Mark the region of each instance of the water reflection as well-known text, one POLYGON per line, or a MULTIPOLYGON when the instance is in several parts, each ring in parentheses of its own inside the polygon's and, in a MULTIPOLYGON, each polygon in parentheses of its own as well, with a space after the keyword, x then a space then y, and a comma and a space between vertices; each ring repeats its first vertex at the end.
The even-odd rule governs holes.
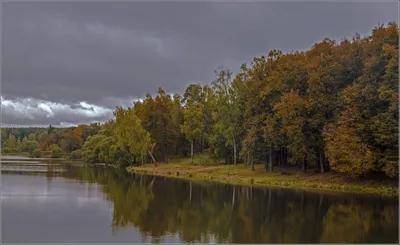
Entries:
MULTIPOLYGON (((106 241, 118 242, 126 241, 126 234, 134 235, 129 241, 147 241, 155 243, 172 241, 195 242, 206 243, 210 242, 251 243, 398 243, 398 198, 383 198, 370 196, 314 193, 276 189, 264 189, 207 183, 200 184, 192 181, 176 180, 150 176, 129 174, 122 170, 68 167, 61 174, 64 180, 72 181, 67 190, 50 171, 40 178, 46 179, 48 192, 67 197, 73 188, 79 189, 80 202, 106 203, 111 205, 111 212, 109 220, 98 218, 104 210, 93 208, 84 216, 96 226, 102 224, 111 225, 112 237, 106 241), (104 197, 93 199, 99 196, 99 189, 104 197)), ((69 225, 80 224, 83 218, 76 215, 69 225)), ((96 238, 90 239, 86 237, 73 242, 95 242, 96 238)), ((93 229, 80 226, 83 232, 87 229, 89 234, 93 229)), ((69 211, 73 216, 75 206, 71 205, 69 211)), ((29 185, 29 181, 23 181, 20 185, 29 185)), ((65 229, 61 223, 59 229, 65 229)), ((59 242, 54 239, 50 242, 59 242)))
POLYGON ((172 180, 159 177, 136 175, 126 176, 125 171, 111 171, 87 169, 82 169, 72 177, 102 184, 102 190, 113 204, 113 218, 112 223, 115 228, 134 226, 139 228, 142 233, 157 239, 168 233, 178 233, 183 242, 210 242, 211 236, 217 242, 250 243, 360 243, 374 242, 389 243, 398 241, 398 200, 394 198, 386 198, 346 195, 314 193, 273 189, 261 189, 215 184, 197 184, 191 181, 172 180))

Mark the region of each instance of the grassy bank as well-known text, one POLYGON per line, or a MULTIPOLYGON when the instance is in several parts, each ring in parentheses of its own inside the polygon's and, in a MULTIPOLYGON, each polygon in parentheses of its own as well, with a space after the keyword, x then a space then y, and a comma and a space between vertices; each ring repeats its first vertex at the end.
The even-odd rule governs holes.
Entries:
POLYGON ((140 166, 134 166, 128 167, 128 171, 137 173, 171 177, 204 181, 210 181, 231 184, 261 186, 315 190, 322 190, 376 194, 390 196, 394 196, 398 195, 398 183, 396 180, 372 178, 356 179, 336 173, 315 173, 314 171, 304 172, 294 168, 276 169, 272 172, 265 172, 262 165, 255 165, 255 171, 252 171, 250 166, 238 165, 219 165, 213 166, 191 165, 181 160, 177 160, 169 163, 161 163, 156 168, 153 164, 148 164, 140 166), (281 174, 284 170, 285 174, 281 174))
POLYGON ((31 155, 27 152, 1 152, 1 155, 4 156, 17 156, 28 157, 31 155))

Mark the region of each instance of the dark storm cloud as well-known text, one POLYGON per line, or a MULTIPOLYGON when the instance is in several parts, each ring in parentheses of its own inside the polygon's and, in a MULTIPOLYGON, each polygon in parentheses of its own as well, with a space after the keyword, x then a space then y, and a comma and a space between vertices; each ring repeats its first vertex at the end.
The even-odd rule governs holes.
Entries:
MULTIPOLYGON (((351 37, 357 32, 367 35, 378 22, 386 23, 397 18, 397 3, 271 3, 135 3, 9 3, 3 3, 3 57, 2 94, 9 103, 32 103, 32 108, 45 101, 49 105, 63 105, 71 115, 68 119, 71 123, 90 120, 104 119, 110 114, 102 114, 98 118, 82 114, 73 114, 73 106, 85 102, 105 109, 109 108, 113 109, 117 105, 131 106, 133 100, 143 97, 146 92, 155 92, 160 85, 169 93, 182 92, 187 84, 192 82, 209 83, 213 78, 213 70, 220 65, 236 69, 244 62, 249 62, 253 57, 265 54, 271 49, 279 49, 284 51, 305 50, 326 36, 340 40, 343 36, 351 37), (28 97, 32 100, 17 100, 28 97)), ((46 118, 46 112, 32 111, 29 117, 22 113, 15 113, 10 105, 6 110, 3 102, 3 122, 19 124, 47 123, 51 119, 55 123, 65 122, 64 113, 46 118)))
POLYGON ((106 121, 112 117, 112 109, 107 108, 82 102, 77 104, 72 104, 70 105, 52 102, 29 98, 9 100, 2 98, 2 125, 6 126, 19 125, 34 125, 47 126, 50 124, 54 126, 67 126, 77 124, 87 124, 102 121, 106 121))

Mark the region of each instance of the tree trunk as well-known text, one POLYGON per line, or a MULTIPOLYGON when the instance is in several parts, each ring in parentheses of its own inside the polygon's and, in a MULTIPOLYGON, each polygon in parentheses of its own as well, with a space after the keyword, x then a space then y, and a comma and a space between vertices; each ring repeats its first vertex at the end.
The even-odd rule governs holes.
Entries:
POLYGON ((204 146, 204 137, 202 137, 201 142, 201 152, 203 152, 204 146))
POLYGON ((165 152, 164 157, 164 162, 168 163, 168 156, 165 152))
POLYGON ((268 163, 269 155, 266 151, 265 158, 265 162, 264 167, 265 171, 268 171, 268 163))
POLYGON ((269 171, 272 172, 272 162, 273 160, 272 151, 273 153, 272 148, 272 143, 269 148, 269 171))
POLYGON ((252 171, 255 171, 254 166, 254 158, 253 160, 251 156, 251 161, 252 171))
POLYGON ((233 143, 234 157, 234 165, 236 165, 237 160, 236 157, 237 159, 236 152, 236 141, 234 137, 233 139, 233 143))
POLYGON ((193 140, 191 140, 191 159, 190 163, 193 164, 193 148, 194 148, 193 144, 193 140))
POLYGON ((322 151, 320 148, 319 152, 320 164, 320 169, 321 173, 324 173, 324 160, 322 151))
POLYGON ((277 154, 276 159, 276 165, 279 166, 280 166, 280 154, 281 152, 280 147, 276 152, 276 156, 277 154))
POLYGON ((305 172, 306 172, 307 166, 307 161, 305 158, 302 163, 302 171, 305 172))
POLYGON ((151 157, 153 162, 156 167, 157 165, 157 164, 154 157, 153 157, 152 153, 148 150, 148 152, 150 156, 151 157))
POLYGON ((328 158, 327 157, 323 158, 325 159, 325 169, 326 171, 330 171, 330 167, 328 158))
POLYGON ((288 152, 287 148, 284 148, 284 165, 286 165, 287 167, 288 163, 288 152))

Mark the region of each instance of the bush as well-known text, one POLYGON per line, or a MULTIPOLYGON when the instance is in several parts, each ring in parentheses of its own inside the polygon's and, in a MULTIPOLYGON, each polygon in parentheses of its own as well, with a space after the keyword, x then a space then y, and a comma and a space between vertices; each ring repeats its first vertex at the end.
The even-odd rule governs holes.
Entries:
POLYGON ((41 154, 41 150, 40 149, 36 149, 32 151, 34 152, 31 153, 31 157, 38 158, 40 158, 42 153, 41 154))
POLYGON ((20 151, 16 148, 12 148, 4 147, 2 149, 1 147, 1 152, 4 153, 15 153, 20 151))
POLYGON ((208 166, 221 164, 225 163, 223 161, 218 159, 213 155, 207 152, 203 152, 205 153, 199 153, 195 154, 193 161, 193 165, 201 165, 205 166, 210 165, 208 166))
POLYGON ((2 148, 2 153, 12 153, 12 149, 8 148, 2 148))
POLYGON ((70 158, 74 160, 82 159, 82 151, 80 150, 74 150, 76 151, 72 151, 70 155, 70 158))
POLYGON ((58 145, 54 144, 50 146, 51 156, 53 158, 60 158, 62 155, 62 151, 60 147, 58 145))
POLYGON ((33 151, 38 148, 38 142, 36 141, 30 141, 26 140, 21 143, 20 150, 23 152, 29 152, 31 155, 33 151))

